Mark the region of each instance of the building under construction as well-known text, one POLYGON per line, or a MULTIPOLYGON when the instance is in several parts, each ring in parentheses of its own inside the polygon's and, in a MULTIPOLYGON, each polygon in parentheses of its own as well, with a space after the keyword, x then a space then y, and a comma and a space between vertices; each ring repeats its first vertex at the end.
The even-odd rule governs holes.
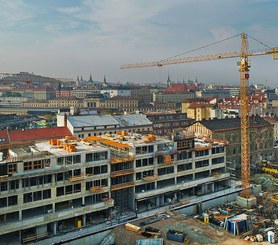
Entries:
POLYGON ((142 212, 171 204, 183 202, 192 196, 199 196, 228 188, 230 184, 230 175, 226 171, 226 142, 220 142, 197 140, 191 136, 173 135, 171 139, 158 138, 154 135, 144 136, 137 134, 128 134, 123 132, 114 135, 92 136, 80 141, 70 135, 64 139, 46 141, 25 147, 10 148, 5 160, 0 163, 0 228, 0 237, 5 234, 17 234, 21 242, 28 242, 63 233, 77 228, 93 226, 102 222, 106 222, 113 213, 119 217, 129 212, 131 213, 142 212))

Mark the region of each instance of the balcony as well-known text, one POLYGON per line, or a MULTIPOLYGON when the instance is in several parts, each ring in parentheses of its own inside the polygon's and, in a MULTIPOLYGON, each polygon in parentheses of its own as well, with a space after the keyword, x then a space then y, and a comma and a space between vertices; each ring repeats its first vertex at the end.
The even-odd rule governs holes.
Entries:
POLYGON ((143 180, 146 181, 153 181, 158 180, 158 176, 156 175, 152 175, 154 176, 147 176, 143 177, 143 180))
POLYGON ((116 164, 125 162, 129 162, 134 161, 134 158, 129 156, 117 157, 119 156, 112 156, 111 159, 111 164, 116 164))
POLYGON ((99 193, 104 191, 104 186, 94 186, 90 188, 90 191, 94 193, 99 193))
POLYGON ((134 187, 134 182, 132 181, 128 182, 127 182, 119 184, 112 185, 111 190, 112 191, 113 191, 129 188, 134 187))
POLYGON ((81 175, 79 176, 73 176, 67 179, 71 182, 76 182, 81 181, 87 178, 86 177, 85 175, 81 175))
POLYGON ((159 194, 167 193, 167 192, 180 190, 187 189, 193 187, 197 187, 195 186, 219 180, 221 179, 225 179, 229 177, 230 177, 230 173, 224 173, 217 177, 213 176, 209 177, 201 178, 203 179, 193 180, 188 182, 182 183, 177 184, 168 186, 163 188, 152 190, 147 191, 140 193, 136 193, 135 196, 136 199, 140 199, 150 197, 159 194))
POLYGON ((116 177, 121 176, 132 174, 134 173, 134 169, 133 168, 131 169, 127 169, 115 171, 111 172, 111 176, 112 178, 116 177))

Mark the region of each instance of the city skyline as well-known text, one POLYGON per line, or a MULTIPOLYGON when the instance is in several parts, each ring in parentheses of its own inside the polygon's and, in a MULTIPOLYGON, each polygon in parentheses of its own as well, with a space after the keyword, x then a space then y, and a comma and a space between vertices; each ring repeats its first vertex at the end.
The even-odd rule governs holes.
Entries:
MULTIPOLYGON (((117 81, 138 83, 153 82, 163 82, 169 73, 172 80, 179 81, 198 78, 201 82, 218 84, 222 82, 235 85, 239 84, 239 73, 236 64, 236 59, 167 66, 163 68, 151 68, 127 70, 119 70, 122 64, 144 61, 155 61, 170 57, 244 32, 271 47, 277 46, 278 28, 275 12, 278 6, 277 2, 272 0, 224 1, 217 0, 209 1, 200 0, 172 1, 98 1, 78 0, 48 1, 0 0, 0 20, 2 24, 0 28, 1 58, 1 72, 16 72, 25 71, 52 77, 67 77, 75 79, 77 75, 87 78, 91 73, 94 80, 102 81, 105 73, 109 81, 117 81)), ((267 86, 274 86, 277 82, 275 69, 278 63, 269 56, 251 57, 251 74, 250 83, 261 83, 265 82, 267 86)), ((225 51, 240 51, 240 36, 217 46, 213 46, 190 54, 190 56, 225 51)), ((263 49, 266 47, 249 38, 250 49, 263 49)))

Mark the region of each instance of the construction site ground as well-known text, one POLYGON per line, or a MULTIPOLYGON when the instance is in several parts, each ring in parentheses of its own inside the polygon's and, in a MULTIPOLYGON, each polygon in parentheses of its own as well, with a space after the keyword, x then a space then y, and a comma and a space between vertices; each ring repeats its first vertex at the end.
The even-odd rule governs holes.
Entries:
MULTIPOLYGON (((180 214, 175 212, 170 218, 160 220, 160 221, 147 225, 155 228, 160 229, 162 233, 162 237, 164 241, 164 245, 182 244, 178 242, 167 240, 166 234, 169 229, 172 229, 185 232, 187 238, 190 238, 190 244, 199 245, 197 244, 203 245, 207 244, 208 245, 216 244, 227 245, 235 244, 242 245, 250 244, 251 242, 241 239, 229 233, 221 227, 213 227, 209 224, 206 224, 200 221, 196 220, 192 217, 186 217, 180 214)), ((125 229, 123 225, 112 230, 112 234, 115 238, 115 244, 126 245, 131 245, 136 244, 136 239, 149 239, 134 232, 125 229)), ((140 223, 148 219, 143 219, 131 223, 140 227, 140 223)), ((143 229, 147 226, 143 226, 142 229, 143 229)), ((265 244, 270 244, 266 242, 265 244)), ((257 243, 259 244, 263 244, 263 243, 257 243)), ((253 244, 258 244, 256 243, 252 243, 253 244)))

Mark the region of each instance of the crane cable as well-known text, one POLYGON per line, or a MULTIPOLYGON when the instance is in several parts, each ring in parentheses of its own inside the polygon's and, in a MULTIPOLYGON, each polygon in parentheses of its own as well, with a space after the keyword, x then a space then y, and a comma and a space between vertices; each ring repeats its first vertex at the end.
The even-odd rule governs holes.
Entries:
POLYGON ((249 35, 247 35, 248 37, 256 41, 266 47, 270 49, 272 49, 272 47, 270 47, 270 46, 266 44, 261 41, 260 41, 253 37, 249 35))
POLYGON ((237 34, 237 35, 227 38, 226 38, 222 40, 217 41, 207 45, 202 46, 198 48, 193 49, 183 53, 178 54, 174 56, 170 57, 160 60, 160 62, 163 61, 175 58, 179 56, 183 56, 182 55, 190 53, 204 48, 217 44, 231 39, 236 37, 241 36, 241 34, 237 34))

